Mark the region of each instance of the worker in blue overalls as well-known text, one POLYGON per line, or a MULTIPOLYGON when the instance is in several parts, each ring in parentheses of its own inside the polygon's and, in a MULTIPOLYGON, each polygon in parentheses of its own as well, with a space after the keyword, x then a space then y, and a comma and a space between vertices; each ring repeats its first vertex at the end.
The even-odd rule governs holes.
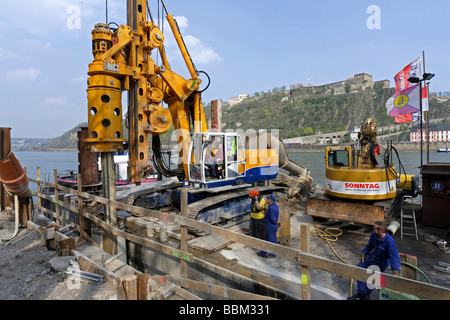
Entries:
MULTIPOLYGON (((376 221, 373 227, 373 231, 366 246, 362 251, 361 256, 361 262, 356 266, 366 268, 370 266, 377 266, 381 272, 385 272, 390 263, 393 276, 394 275, 400 276, 400 272, 401 262, 395 240, 387 232, 387 225, 382 221, 376 221)), ((368 288, 367 283, 362 281, 357 281, 358 286, 358 290, 356 294, 348 298, 348 300, 369 300, 372 290, 368 288)))
MULTIPOLYGON (((277 238, 278 223, 279 213, 279 209, 275 202, 277 201, 274 195, 267 196, 267 208, 266 213, 264 218, 265 232, 265 240, 276 244, 278 243, 277 238)), ((261 251, 257 254, 263 257, 275 258, 277 255, 270 253, 268 255, 266 251, 261 251)))

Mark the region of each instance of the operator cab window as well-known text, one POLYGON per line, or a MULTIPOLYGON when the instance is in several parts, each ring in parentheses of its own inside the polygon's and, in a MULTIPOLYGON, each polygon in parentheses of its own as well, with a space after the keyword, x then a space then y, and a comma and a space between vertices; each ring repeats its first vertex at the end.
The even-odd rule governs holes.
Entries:
POLYGON ((330 150, 328 154, 328 166, 338 166, 345 167, 349 166, 349 154, 347 150, 330 150))

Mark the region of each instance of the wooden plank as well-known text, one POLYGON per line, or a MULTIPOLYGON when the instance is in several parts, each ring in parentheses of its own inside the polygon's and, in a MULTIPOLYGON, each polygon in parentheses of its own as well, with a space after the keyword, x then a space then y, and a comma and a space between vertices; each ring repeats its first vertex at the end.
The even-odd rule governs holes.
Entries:
POLYGON ((202 300, 201 298, 194 294, 178 286, 176 286, 175 289, 175 293, 183 299, 188 300, 202 300))
MULTIPOLYGON (((307 266, 302 265, 301 270, 302 293, 302 300, 311 300, 311 281, 310 272, 307 266)), ((310 251, 310 228, 309 224, 303 224, 303 222, 300 226, 300 233, 301 239, 300 238, 301 251, 309 253, 310 251)))
MULTIPOLYGON (((270 252, 276 252, 279 256, 296 261, 303 265, 320 269, 355 280, 367 281, 371 274, 368 274, 366 269, 360 268, 342 263, 333 261, 292 248, 285 247, 218 227, 177 215, 137 207, 120 203, 89 194, 84 192, 80 192, 59 186, 56 186, 61 189, 67 189, 72 193, 77 194, 81 197, 90 199, 110 205, 114 205, 121 209, 143 216, 148 216, 190 227, 206 232, 250 246, 254 248, 270 252)), ((382 279, 385 287, 395 290, 416 295, 420 291, 420 297, 428 299, 439 299, 450 300, 450 290, 445 288, 387 274, 381 274, 382 279)), ((194 257, 188 253, 168 247, 152 241, 115 229, 89 213, 82 211, 78 213, 106 228, 110 228, 115 235, 121 235, 129 240, 146 246, 150 246, 155 249, 188 261, 192 261, 194 257)), ((77 208, 70 207, 71 210, 77 212, 77 208)), ((39 193, 38 196, 44 196, 39 193)))
MULTIPOLYGON (((401 266, 401 271, 402 277, 404 277, 410 279, 417 280, 417 271, 414 269, 403 264, 401 266)), ((401 262, 405 262, 414 266, 415 267, 417 267, 417 257, 400 253, 399 254, 401 262)))
MULTIPOLYGON (((180 195, 181 199, 180 203, 181 209, 181 216, 183 217, 187 217, 188 215, 188 193, 186 189, 183 189, 180 195)), ((184 252, 188 252, 188 231, 187 227, 182 225, 181 227, 180 234, 181 238, 180 245, 180 250, 184 252)), ((185 277, 187 277, 188 273, 188 267, 187 262, 181 260, 181 275, 185 277)))
MULTIPOLYGON (((59 192, 58 188, 54 188, 54 197, 55 209, 55 217, 57 221, 60 226, 64 226, 63 221, 60 216, 59 200, 59 192)), ((54 168, 53 173, 54 182, 56 185, 58 180, 57 175, 57 170, 55 169, 54 168)))
POLYGON ((229 299, 244 300, 278 300, 274 298, 256 294, 242 291, 235 289, 225 287, 207 283, 196 281, 181 277, 175 277, 171 276, 171 281, 181 283, 181 287, 187 288, 195 290, 209 294, 227 298, 229 299))
MULTIPOLYGON (((37 167, 37 182, 36 180, 37 186, 37 192, 40 193, 41 193, 41 186, 40 171, 40 167, 37 167)), ((42 198, 38 197, 38 206, 41 207, 42 203, 41 204, 41 199, 42 198)), ((39 213, 41 213, 40 211, 39 213)), ((30 181, 30 178, 29 179, 30 181)))
POLYGON ((100 219, 91 214, 84 211, 79 212, 78 208, 71 206, 67 208, 87 218, 97 224, 110 233, 115 236, 120 236, 128 240, 141 245, 155 249, 167 254, 189 262, 193 261, 193 255, 187 252, 182 251, 159 243, 146 238, 141 237, 137 235, 131 234, 127 232, 112 226, 100 219))
POLYGON ((77 246, 75 239, 76 238, 68 238, 70 239, 57 240, 56 243, 56 251, 59 255, 64 256, 68 256, 70 255, 72 250, 76 250, 77 246))
POLYGON ((138 299, 141 300, 147 300, 148 298, 148 286, 150 278, 150 275, 145 273, 140 273, 142 274, 137 275, 138 283, 138 299))
POLYGON ((138 300, 138 280, 137 276, 133 275, 130 275, 123 279, 121 285, 122 298, 124 298, 124 300, 138 300))

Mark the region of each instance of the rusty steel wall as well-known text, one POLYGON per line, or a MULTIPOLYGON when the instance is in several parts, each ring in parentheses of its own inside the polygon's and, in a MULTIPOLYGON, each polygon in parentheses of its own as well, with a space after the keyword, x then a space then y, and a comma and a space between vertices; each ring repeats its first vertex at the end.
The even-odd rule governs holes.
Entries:
MULTIPOLYGON (((0 160, 6 161, 7 157, 7 156, 11 151, 11 143, 10 134, 11 128, 7 128, 3 127, 1 128, 0 129, 0 160)), ((9 201, 9 197, 6 195, 6 191, 2 182, 0 182, 0 211, 5 209, 6 207, 10 205, 9 201)))
POLYGON ((84 141, 84 139, 88 138, 88 127, 81 127, 77 134, 78 134, 78 163, 79 161, 78 171, 81 175, 81 181, 82 185, 93 185, 99 183, 98 168, 98 152, 90 152, 87 145, 84 141))

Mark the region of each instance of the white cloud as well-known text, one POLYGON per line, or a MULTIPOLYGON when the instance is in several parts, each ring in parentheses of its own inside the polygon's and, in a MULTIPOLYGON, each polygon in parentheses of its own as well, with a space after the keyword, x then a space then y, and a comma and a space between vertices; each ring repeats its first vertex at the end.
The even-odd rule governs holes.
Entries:
POLYGON ((26 51, 31 52, 43 52, 41 51, 47 52, 49 48, 51 50, 52 46, 51 42, 45 41, 41 41, 36 38, 32 38, 34 39, 23 39, 20 41, 20 45, 24 48, 26 48, 26 51))
MULTIPOLYGON (((193 61, 196 64, 207 64, 215 62, 220 62, 224 59, 211 47, 204 44, 202 40, 190 34, 187 34, 187 30, 189 26, 189 21, 187 17, 181 16, 176 16, 175 19, 176 20, 184 41, 193 61)), ((179 56, 178 51, 175 55, 175 52, 179 50, 170 28, 166 20, 164 27, 165 33, 165 45, 169 55, 169 59, 175 59, 175 56, 179 56), (167 33, 170 33, 170 36, 167 36, 167 33)))
POLYGON ((67 97, 61 96, 57 97, 48 97, 43 100, 43 103, 47 105, 62 105, 67 103, 67 97))
POLYGON ((84 82, 85 84, 87 80, 87 77, 85 76, 79 76, 81 77, 72 78, 74 79, 70 80, 70 83, 75 83, 73 84, 82 83, 84 82))
POLYGON ((189 27, 189 23, 188 18, 187 18, 183 16, 175 16, 174 19, 176 20, 181 33, 182 33, 189 27))
POLYGON ((205 64, 216 62, 220 62, 224 59, 216 52, 215 52, 213 48, 207 46, 199 39, 190 35, 184 36, 184 39, 186 44, 194 62, 194 63, 205 64))
POLYGON ((41 72, 40 69, 33 68, 30 68, 26 69, 22 69, 7 71, 3 73, 3 80, 6 81, 35 81, 41 72))
POLYGON ((0 49, 0 60, 6 59, 10 59, 17 58, 20 56, 14 52, 13 51, 1 48, 0 49))

